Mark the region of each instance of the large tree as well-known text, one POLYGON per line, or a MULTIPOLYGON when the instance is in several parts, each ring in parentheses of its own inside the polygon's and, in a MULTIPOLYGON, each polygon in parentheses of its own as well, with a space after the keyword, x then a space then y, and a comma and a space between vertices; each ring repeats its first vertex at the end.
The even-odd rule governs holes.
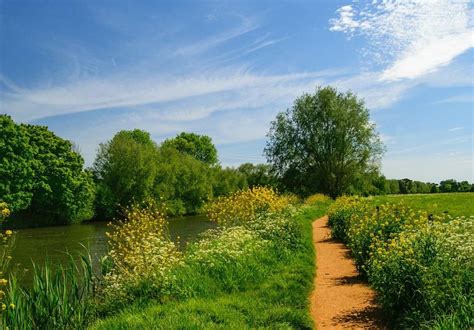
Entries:
POLYGON ((217 151, 210 137, 205 135, 199 135, 194 133, 190 133, 182 132, 174 138, 165 140, 162 145, 162 146, 166 148, 171 147, 181 152, 189 155, 193 157, 202 162, 212 166, 218 164, 217 151))
POLYGON ((292 108, 277 115, 276 119, 272 122, 265 151, 268 160, 287 188, 295 192, 306 195, 315 192, 323 192, 334 198, 348 191, 357 178, 377 169, 383 147, 374 124, 370 122, 369 112, 363 101, 350 92, 342 93, 331 87, 317 88, 315 94, 305 94, 296 99, 292 108))
POLYGON ((157 147, 150 137, 149 133, 141 130, 136 129, 131 131, 120 131, 109 141, 99 146, 99 150, 93 166, 93 171, 98 182, 98 193, 97 202, 98 212, 100 216, 110 217, 116 214, 120 207, 125 207, 134 201, 141 202, 152 195, 157 169, 157 147))
POLYGON ((43 126, 16 124, 9 116, 0 115, 0 200, 6 201, 11 207, 14 214, 21 211, 29 214, 44 216, 49 222, 78 222, 93 217, 94 186, 91 175, 83 169, 83 157, 72 149, 72 143, 57 136, 43 126))

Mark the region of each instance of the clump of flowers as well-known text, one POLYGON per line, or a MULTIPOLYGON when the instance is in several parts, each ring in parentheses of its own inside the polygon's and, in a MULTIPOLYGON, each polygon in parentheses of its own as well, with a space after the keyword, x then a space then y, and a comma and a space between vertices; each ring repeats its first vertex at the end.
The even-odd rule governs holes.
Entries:
POLYGON ((260 238, 258 234, 242 226, 235 226, 231 227, 223 228, 208 231, 203 235, 199 241, 189 246, 186 262, 187 265, 199 269, 199 274, 207 274, 215 280, 215 285, 219 286, 226 291, 232 291, 249 283, 254 283, 256 279, 264 274, 265 270, 265 266, 262 262, 262 258, 265 254, 269 246, 269 242, 260 238))
POLYGON ((236 192, 230 196, 220 197, 206 205, 205 209, 209 219, 223 226, 229 226, 241 224, 253 220, 260 212, 277 212, 286 208, 294 199, 287 196, 281 196, 271 188, 265 187, 252 187, 254 188, 244 189, 236 192))
POLYGON ((292 249, 301 243, 301 232, 300 224, 296 221, 294 221, 297 209, 293 207, 288 207, 282 212, 260 214, 253 220, 245 223, 245 227, 258 234, 263 239, 273 243, 277 246, 279 250, 292 249))
MULTIPOLYGON (((7 270, 11 260, 11 254, 14 244, 15 239, 13 231, 10 230, 0 231, 0 295, 1 311, 8 309, 4 302, 5 296, 5 287, 7 286, 8 280, 5 278, 7 270)), ((10 211, 8 205, 4 202, 0 202, 0 228, 3 227, 3 224, 10 215, 10 211)))
POLYGON ((314 205, 314 204, 326 202, 330 200, 330 197, 320 193, 316 193, 307 197, 304 202, 307 205, 314 205))
POLYGON ((365 206, 365 204, 361 198, 357 197, 348 196, 344 196, 337 199, 328 209, 328 223, 331 227, 331 234, 333 238, 341 240, 347 242, 348 237, 347 237, 351 219, 352 216, 365 206))
POLYGON ((161 290, 169 284, 171 270, 176 266, 182 263, 182 256, 176 245, 171 241, 168 230, 166 218, 155 204, 151 203, 145 207, 134 205, 125 211, 125 219, 109 225, 113 231, 107 233, 110 248, 108 258, 112 265, 110 270, 104 275, 104 294, 109 301, 122 302, 133 299, 134 295, 141 295, 145 292, 152 297, 159 296, 161 290))
POLYGON ((472 321, 472 307, 474 303, 472 292, 474 285, 474 264, 473 260, 474 250, 474 217, 467 218, 463 217, 444 223, 433 223, 425 222, 402 232, 395 238, 384 242, 380 241, 375 244, 368 265, 368 276, 371 283, 378 292, 380 301, 387 312, 397 317, 416 315, 417 322, 436 319, 439 315, 455 315, 460 329, 472 321))
POLYGON ((370 258, 370 253, 374 245, 392 240, 400 233, 405 230, 411 230, 420 227, 430 221, 435 222, 441 220, 434 216, 430 219, 427 212, 414 210, 401 204, 392 204, 388 203, 378 206, 374 206, 366 203, 359 206, 359 210, 351 215, 347 234, 347 242, 349 247, 353 253, 356 265, 361 272, 365 273, 367 263, 370 258))

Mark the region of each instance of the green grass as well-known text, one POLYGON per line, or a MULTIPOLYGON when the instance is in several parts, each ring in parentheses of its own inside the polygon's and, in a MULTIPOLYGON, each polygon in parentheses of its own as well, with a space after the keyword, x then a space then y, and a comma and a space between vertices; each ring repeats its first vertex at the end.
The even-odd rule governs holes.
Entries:
POLYGON ((474 193, 467 192, 465 193, 449 193, 427 194, 395 195, 377 196, 372 198, 376 204, 386 202, 397 203, 401 202, 410 207, 417 210, 425 210, 430 213, 437 214, 441 214, 445 212, 454 217, 461 216, 469 216, 474 215, 474 193))
POLYGON ((320 206, 307 208, 294 219, 299 222, 302 237, 301 244, 285 256, 281 258, 274 254, 267 255, 262 262, 271 263, 270 271, 250 285, 231 292, 208 289, 205 296, 160 303, 150 303, 145 307, 134 305, 124 310, 118 314, 96 322, 91 328, 96 329, 128 329, 132 328, 149 329, 247 329, 251 328, 294 329, 311 329, 313 324, 309 314, 309 295, 313 285, 314 265, 314 254, 311 225, 312 220, 325 214, 328 204, 320 204, 320 206))

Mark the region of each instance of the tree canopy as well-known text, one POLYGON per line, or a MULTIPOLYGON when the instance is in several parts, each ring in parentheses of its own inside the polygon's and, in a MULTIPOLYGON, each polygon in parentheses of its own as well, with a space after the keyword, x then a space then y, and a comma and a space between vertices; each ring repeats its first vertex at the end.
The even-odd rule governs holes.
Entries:
POLYGON ((182 132, 174 138, 165 140, 162 145, 163 147, 167 148, 171 147, 181 152, 189 155, 204 163, 211 165, 216 165, 218 162, 217 151, 210 137, 205 135, 200 135, 193 133, 182 132))
POLYGON ((383 146, 375 129, 375 125, 370 122, 369 112, 363 101, 359 99, 351 92, 342 93, 331 87, 317 88, 315 94, 305 94, 296 99, 292 108, 283 113, 279 113, 276 118, 271 124, 265 153, 269 162, 286 187, 295 192, 305 195, 315 192, 323 192, 334 198, 346 192, 358 177, 377 168, 380 157, 383 152, 383 146))
POLYGON ((78 222, 93 217, 93 203, 95 190, 91 175, 83 169, 84 160, 79 153, 73 151, 71 142, 60 138, 43 126, 16 124, 9 116, 1 115, 0 120, 0 164, 0 193, 1 199, 10 205, 13 212, 24 211, 49 217, 52 222, 78 222))
POLYGON ((142 202, 148 199, 154 199, 163 202, 171 215, 197 213, 206 201, 213 197, 213 171, 210 165, 218 162, 209 157, 204 157, 204 150, 215 150, 209 137, 188 133, 182 133, 178 137, 191 137, 196 138, 196 146, 191 142, 184 144, 180 143, 185 139, 168 140, 160 146, 153 142, 148 132, 138 130, 131 131, 120 131, 110 141, 100 145, 99 151, 93 167, 98 187, 97 208, 100 216, 109 217, 116 215, 120 208, 129 206, 132 202, 142 202), (211 144, 204 147, 199 141, 206 141, 211 144), (184 145, 188 148, 177 149, 176 144, 179 148, 184 145), (202 161, 198 158, 203 158, 209 162, 202 161))

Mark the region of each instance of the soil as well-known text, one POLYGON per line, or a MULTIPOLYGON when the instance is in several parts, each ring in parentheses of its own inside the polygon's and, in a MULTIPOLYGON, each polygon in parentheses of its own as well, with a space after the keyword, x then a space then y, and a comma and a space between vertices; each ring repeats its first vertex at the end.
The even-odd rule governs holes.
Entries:
POLYGON ((316 252, 316 276, 314 282, 314 288, 311 298, 311 313, 317 329, 387 329, 382 317, 382 312, 375 302, 375 293, 359 275, 357 271, 348 249, 344 244, 332 239, 330 235, 330 229, 327 223, 327 216, 313 221, 313 241, 316 252))

